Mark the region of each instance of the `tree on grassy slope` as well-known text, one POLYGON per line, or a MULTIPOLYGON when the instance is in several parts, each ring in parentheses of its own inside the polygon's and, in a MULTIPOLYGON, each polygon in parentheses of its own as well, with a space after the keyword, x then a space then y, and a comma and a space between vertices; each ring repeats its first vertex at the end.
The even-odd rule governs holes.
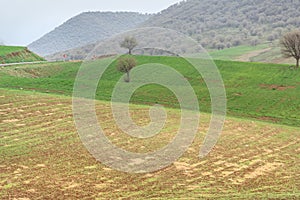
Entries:
POLYGON ((137 65, 137 63, 136 59, 130 56, 131 57, 127 56, 125 57, 119 58, 117 62, 117 70, 123 73, 126 73, 127 75, 126 79, 125 77, 125 82, 130 82, 130 72, 132 69, 133 68, 137 65))
POLYGON ((284 35, 280 42, 282 54, 287 58, 289 58, 294 57, 296 60, 296 69, 300 68, 299 67, 300 53, 300 31, 298 30, 299 31, 295 31, 285 34, 287 35, 284 35))
POLYGON ((136 38, 134 37, 127 36, 120 44, 120 47, 125 48, 129 50, 128 54, 130 55, 132 54, 132 50, 138 45, 136 38))

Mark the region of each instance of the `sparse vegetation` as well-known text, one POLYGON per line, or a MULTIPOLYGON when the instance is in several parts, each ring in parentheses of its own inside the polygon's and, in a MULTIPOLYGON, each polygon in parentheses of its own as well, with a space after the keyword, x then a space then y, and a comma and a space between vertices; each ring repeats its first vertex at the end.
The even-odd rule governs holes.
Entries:
MULTIPOLYGON (((70 97, 41 94, 34 92, 16 91, 0 89, 0 110, 1 114, 0 125, 0 199, 7 199, 12 198, 19 199, 23 198, 34 199, 91 199, 197 199, 300 199, 298 172, 299 168, 299 128, 288 127, 231 118, 227 118, 224 130, 218 144, 210 154, 203 159, 199 159, 198 152, 209 124, 210 116, 206 114, 201 114, 200 130, 197 134, 194 143, 182 157, 172 165, 158 172, 146 174, 129 174, 113 170, 97 161, 89 154, 80 141, 73 122, 72 101, 70 97)), ((151 152, 161 148, 171 141, 176 133, 181 115, 179 110, 167 109, 168 119, 166 123, 167 127, 158 135, 147 140, 135 139, 121 132, 115 125, 111 111, 111 104, 107 102, 96 102, 96 109, 99 122, 111 142, 117 146, 132 152, 142 153, 151 152)), ((143 106, 130 106, 130 112, 134 121, 142 126, 149 122, 149 107, 143 106)))

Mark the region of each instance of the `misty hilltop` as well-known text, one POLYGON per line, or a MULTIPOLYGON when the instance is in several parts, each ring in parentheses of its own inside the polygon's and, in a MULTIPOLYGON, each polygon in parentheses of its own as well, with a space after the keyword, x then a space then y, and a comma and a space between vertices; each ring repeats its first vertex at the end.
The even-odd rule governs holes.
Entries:
POLYGON ((150 15, 131 12, 85 12, 72 18, 54 30, 29 45, 28 48, 38 54, 43 56, 71 49, 89 44, 109 37, 115 34, 129 30, 134 28, 148 19, 150 15))

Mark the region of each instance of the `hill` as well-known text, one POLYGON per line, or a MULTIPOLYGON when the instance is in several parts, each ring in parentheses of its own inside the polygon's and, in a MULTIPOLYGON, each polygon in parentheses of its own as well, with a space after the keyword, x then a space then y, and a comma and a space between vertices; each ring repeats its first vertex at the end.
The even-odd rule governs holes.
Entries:
POLYGON ((40 61, 44 61, 45 59, 35 54, 30 51, 25 47, 9 46, 0 46, 0 64, 10 63, 29 62, 40 61))
MULTIPOLYGON (((218 143, 210 154, 203 159, 199 159, 198 152, 205 135, 205 131, 208 127, 210 116, 206 114, 201 115, 200 128, 192 145, 182 157, 172 165, 155 173, 143 174, 133 174, 115 171, 97 161, 87 152, 79 138, 74 125, 72 109, 72 99, 69 97, 41 94, 34 92, 17 91, 0 89, 0 111, 3 116, 0 120, 0 170, 0 199, 85 199, 198 199, 300 199, 299 182, 299 138, 300 129, 232 118, 227 118, 224 130, 218 143)), ((98 101, 96 107, 99 123, 103 127, 108 138, 117 146, 132 152, 145 153, 154 151, 166 145, 174 137, 174 133, 178 128, 178 121, 181 115, 179 110, 166 109, 168 114, 167 127, 159 135, 145 140, 135 139, 121 132, 116 126, 111 113, 110 103, 98 101)), ((143 106, 131 106, 131 115, 136 122, 143 125, 149 121, 148 113, 149 107, 143 106)))
MULTIPOLYGON (((228 102, 228 115, 243 118, 249 118, 281 124, 299 126, 300 122, 300 99, 298 98, 300 93, 299 70, 291 70, 288 65, 252 63, 225 61, 215 61, 223 78, 226 89, 228 102)), ((32 65, 27 65, 15 67, 13 66, 0 69, 0 88, 31 90, 49 93, 63 94, 68 96, 72 95, 74 82, 76 75, 82 62, 60 62, 32 65)), ((211 102, 207 88, 202 79, 191 65, 181 58, 173 57, 137 56, 138 64, 140 65, 148 63, 159 63, 171 66, 185 76, 194 88, 198 97, 201 111, 206 112, 210 112, 211 102)), ((177 98, 170 91, 165 88, 155 85, 151 85, 139 89, 131 99, 132 103, 139 104, 153 104, 158 103, 173 108, 179 108, 177 98)), ((112 92, 115 84, 121 78, 122 74, 116 71, 115 65, 113 63, 105 73, 99 84, 99 89, 96 94, 96 99, 110 101, 112 92)), ((102 60, 98 60, 94 62, 102 62, 102 60)))
POLYGON ((44 36, 30 44, 28 47, 32 51, 44 56, 55 53, 82 46, 110 37, 115 34, 132 29, 146 20, 151 16, 137 13, 129 12, 86 12, 74 17, 67 21, 63 24, 44 36))
POLYGON ((142 24, 145 26, 158 26, 173 29, 187 34, 195 39, 205 47, 207 48, 222 49, 234 46, 245 45, 257 45, 268 41, 271 42, 280 38, 282 34, 293 29, 297 29, 300 25, 299 19, 300 14, 296 9, 300 4, 300 0, 254 0, 250 1, 246 0, 186 0, 174 5, 152 17, 142 24))
MULTIPOLYGON (((267 63, 280 64, 290 64, 294 65, 296 61, 292 58, 284 58, 281 51, 279 44, 274 42, 273 44, 260 44, 255 46, 247 45, 242 45, 234 47, 224 49, 220 50, 213 49, 209 49, 209 54, 213 59, 218 60, 232 61, 255 62, 267 63)), ((89 54, 93 49, 97 47, 96 43, 92 44, 70 50, 46 56, 44 57, 50 61, 58 61, 63 60, 62 55, 68 55, 68 60, 85 60, 89 54)), ((111 48, 106 45, 106 49, 111 48)), ((139 52, 134 51, 134 54, 139 52)), ((112 49, 111 52, 115 52, 112 49)), ((115 47, 114 45, 111 46, 115 47)), ((182 45, 185 46, 187 45, 182 45)))
MULTIPOLYGON (((190 36, 200 43, 203 47, 209 50, 225 50, 229 49, 230 54, 235 51, 230 48, 245 46, 249 49, 253 49, 253 52, 247 50, 244 55, 237 51, 237 58, 234 60, 285 63, 291 62, 281 57, 278 41, 285 33, 298 28, 300 26, 299 21, 300 13, 294 9, 300 5, 300 0, 291 1, 279 0, 262 1, 258 0, 251 1, 243 0, 187 0, 171 6, 167 9, 160 12, 154 15, 137 27, 141 28, 146 27, 162 27, 172 29, 186 34, 190 36), (269 45, 271 49, 267 49, 261 52, 256 51, 263 45, 269 45)), ((98 43, 94 43, 55 54, 48 55, 47 60, 62 60, 62 55, 65 54, 69 55, 70 59, 84 59, 87 55, 98 43)), ((225 56, 221 55, 223 51, 217 54, 222 57, 226 56, 227 51, 225 51, 225 56)), ((161 38, 162 41, 170 39, 166 35, 165 38, 161 38)))

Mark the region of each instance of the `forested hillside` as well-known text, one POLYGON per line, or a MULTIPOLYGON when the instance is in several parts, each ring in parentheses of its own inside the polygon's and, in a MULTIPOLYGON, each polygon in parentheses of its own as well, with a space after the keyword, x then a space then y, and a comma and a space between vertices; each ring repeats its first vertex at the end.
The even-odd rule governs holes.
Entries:
POLYGON ((29 49, 40 55, 47 55, 86 45, 106 38, 118 33, 131 29, 148 19, 151 16, 137 13, 129 12, 86 12, 72 18, 66 22, 62 25, 58 27, 38 40, 29 45, 29 49))
POLYGON ((198 41, 205 47, 219 49, 226 48, 243 44, 250 45, 256 45, 260 43, 269 42, 279 39, 283 33, 291 30, 300 27, 300 13, 298 9, 300 6, 300 0, 213 0, 187 0, 174 5, 152 17, 143 24, 143 26, 158 26, 177 30, 185 33, 191 36, 198 41))

